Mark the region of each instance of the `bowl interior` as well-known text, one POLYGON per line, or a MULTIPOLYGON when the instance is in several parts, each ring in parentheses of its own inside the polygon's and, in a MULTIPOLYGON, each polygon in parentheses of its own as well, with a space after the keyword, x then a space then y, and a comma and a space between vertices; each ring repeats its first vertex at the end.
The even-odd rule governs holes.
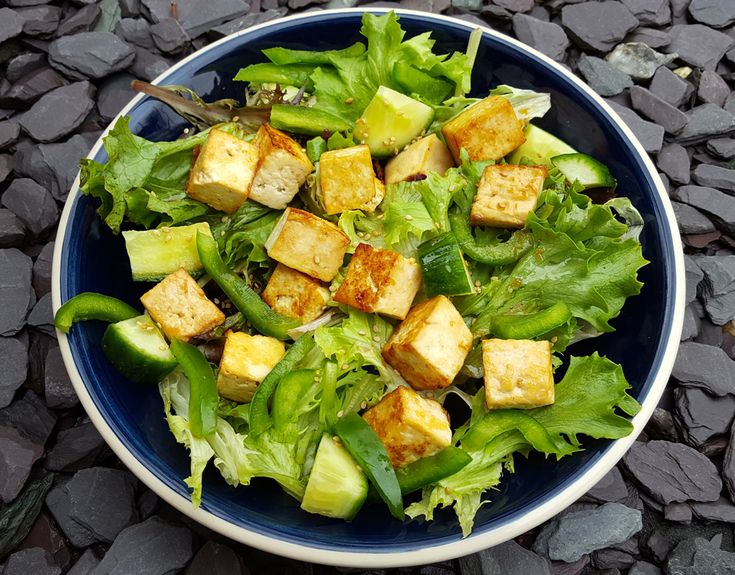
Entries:
MULTIPOLYGON (((473 81, 474 94, 481 95, 499 82, 551 93, 553 106, 540 125, 607 164, 619 182, 619 194, 630 197, 647 222, 641 237, 645 256, 651 263, 639 274, 645 285, 640 296, 631 298, 614 324, 618 331, 570 348, 577 356, 596 350, 621 364, 637 398, 645 402, 660 368, 672 329, 675 294, 675 243, 656 184, 621 129, 588 94, 542 59, 529 54, 507 40, 485 34, 480 48, 473 81)), ((274 484, 256 480, 250 488, 230 488, 211 470, 206 473, 202 508, 232 524, 284 541, 329 550, 395 553, 458 541, 462 535, 452 511, 440 511, 435 522, 407 521, 403 525, 391 519, 385 507, 377 505, 364 509, 355 521, 348 523, 306 514, 274 484)), ((175 443, 163 419, 162 404, 155 387, 135 386, 124 379, 106 362, 99 345, 104 326, 92 321, 75 326, 68 340, 75 363, 94 406, 130 453, 173 491, 188 498, 183 480, 189 473, 189 461, 185 448, 175 443)), ((263 60, 260 49, 276 46, 305 49, 341 48, 359 39, 360 13, 313 14, 313 16, 248 32, 209 49, 167 74, 161 83, 186 85, 209 100, 230 97, 242 99, 243 87, 231 80, 240 67, 263 60)), ((146 287, 132 283, 122 238, 113 236, 96 215, 94 202, 75 193, 67 226, 61 232, 62 247, 57 288, 63 301, 81 291, 95 291, 117 296, 139 307, 137 297, 146 287)), ((493 503, 482 507, 477 516, 473 538, 500 528, 568 489, 610 449, 611 442, 587 442, 587 450, 558 462, 517 458, 516 470, 491 495, 493 503)), ((177 138, 187 123, 165 106, 148 98, 135 104, 129 112, 133 132, 156 141, 177 138)), ((419 14, 402 14, 401 23, 409 36, 431 29, 440 51, 464 50, 471 26, 458 22, 419 14)), ((94 159, 104 162, 107 156, 101 148, 94 159)))

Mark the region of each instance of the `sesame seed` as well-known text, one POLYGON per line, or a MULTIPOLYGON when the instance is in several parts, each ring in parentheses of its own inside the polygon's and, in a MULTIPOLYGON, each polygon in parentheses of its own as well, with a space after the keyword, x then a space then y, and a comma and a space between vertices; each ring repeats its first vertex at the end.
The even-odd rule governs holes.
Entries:
POLYGON ((406 221, 411 221, 415 218, 409 214, 410 215, 406 215, 405 218, 406 221))
POLYGON ((240 117, 238 116, 234 116, 232 119, 233 122, 238 122, 240 119, 240 117))
POLYGON ((361 409, 365 409, 367 406, 367 404, 364 400, 360 405, 361 409))
POLYGON ((337 416, 341 418, 342 417, 344 416, 344 412, 343 410, 339 410, 337 413, 337 416))
POLYGON ((159 346, 159 350, 162 351, 166 351, 167 347, 163 344, 159 346))
POLYGON ((348 105, 352 104, 354 101, 355 100, 351 97, 347 97, 349 98, 345 99, 344 103, 348 105))
POLYGON ((190 128, 186 127, 188 128, 184 128, 183 133, 185 134, 189 134, 190 132, 190 128))
POLYGON ((550 339, 550 340, 552 343, 556 343, 558 339, 558 337, 556 336, 552 336, 550 339))
POLYGON ((474 283, 475 286, 479 288, 480 286, 481 288, 481 282, 478 280, 477 279, 474 283))
POLYGON ((358 333, 359 335, 363 336, 367 335, 367 332, 364 330, 359 330, 358 333))
POLYGON ((379 343, 381 340, 382 339, 378 336, 373 336, 372 340, 379 343))
POLYGON ((341 367, 342 370, 348 370, 350 366, 348 365, 350 364, 344 363, 346 364, 342 364, 341 367))
POLYGON ((315 255, 313 258, 313 260, 315 264, 319 264, 320 262, 321 261, 319 256, 315 255))

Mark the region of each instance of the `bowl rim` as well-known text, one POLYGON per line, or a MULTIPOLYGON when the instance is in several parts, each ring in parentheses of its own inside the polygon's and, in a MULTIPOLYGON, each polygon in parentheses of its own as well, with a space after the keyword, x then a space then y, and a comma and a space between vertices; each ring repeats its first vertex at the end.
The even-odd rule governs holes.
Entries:
MULTIPOLYGON (((67 336, 57 329, 58 341, 65 366, 81 403, 93 424, 116 455, 144 484, 170 505, 205 527, 241 543, 278 555, 319 564, 369 568, 379 568, 411 566, 457 558, 503 543, 546 521, 565 509, 601 480, 630 448, 652 414, 666 386, 675 361, 683 325, 685 302, 685 267, 682 245, 675 240, 680 237, 670 199, 652 161, 631 130, 614 110, 596 93, 572 72, 539 51, 503 33, 455 17, 414 10, 374 7, 369 9, 353 8, 325 10, 291 15, 253 26, 225 37, 206 46, 173 65, 151 82, 156 85, 172 72, 185 66, 205 53, 235 39, 269 27, 301 20, 322 19, 335 15, 388 12, 458 25, 469 30, 480 28, 483 34, 496 38, 542 61, 591 98, 627 138, 648 172, 666 215, 666 224, 673 241, 674 279, 674 305, 670 330, 655 378, 642 404, 642 410, 632 419, 633 429, 630 435, 614 441, 587 470, 556 495, 547 499, 527 513, 513 519, 499 527, 440 545, 419 547, 408 551, 382 552, 377 547, 374 552, 358 551, 341 551, 282 540, 244 527, 234 525, 202 508, 193 508, 190 499, 174 491, 136 459, 107 423, 91 397, 75 364, 67 336)), ((52 306, 55 314, 61 304, 61 265, 68 223, 80 194, 78 173, 67 199, 59 222, 52 264, 52 306)), ((112 119, 86 157, 93 159, 102 146, 102 141, 117 120, 145 98, 145 94, 138 94, 112 119)))

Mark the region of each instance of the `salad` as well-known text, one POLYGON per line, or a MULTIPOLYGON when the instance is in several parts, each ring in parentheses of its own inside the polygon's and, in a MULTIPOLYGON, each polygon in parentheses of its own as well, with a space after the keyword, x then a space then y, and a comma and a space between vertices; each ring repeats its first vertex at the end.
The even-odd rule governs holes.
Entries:
POLYGON ((481 32, 472 33, 465 53, 435 54, 429 32, 406 39, 395 14, 364 15, 361 32, 367 41, 327 52, 268 48, 265 62, 244 67, 234 79, 245 82, 245 105, 230 101, 207 103, 186 89, 138 84, 138 88, 170 104, 193 124, 176 142, 151 142, 130 132, 127 118, 120 118, 104 139, 109 162, 81 161, 81 191, 99 200, 99 215, 114 233, 123 234, 134 281, 150 282, 139 309, 102 294, 83 293, 66 302, 56 314, 56 326, 66 332, 79 320, 100 319, 109 322, 101 344, 110 362, 133 382, 158 385, 168 427, 189 452, 192 472, 186 480, 195 506, 201 504, 203 471, 211 462, 231 486, 248 485, 255 476, 273 479, 306 511, 351 521, 365 505, 385 505, 395 518, 432 518, 437 507, 453 507, 465 537, 471 532, 476 514, 517 458, 536 452, 559 459, 582 450, 582 437, 616 439, 632 432, 631 417, 639 410, 620 366, 595 353, 581 358, 564 353, 573 342, 609 332, 627 297, 640 293, 637 271, 646 264, 638 238, 643 220, 627 198, 614 196, 615 178, 604 165, 533 124, 552 107, 549 95, 502 85, 480 98, 471 97, 471 75, 481 32), (593 203, 590 192, 603 190, 613 199, 593 203))

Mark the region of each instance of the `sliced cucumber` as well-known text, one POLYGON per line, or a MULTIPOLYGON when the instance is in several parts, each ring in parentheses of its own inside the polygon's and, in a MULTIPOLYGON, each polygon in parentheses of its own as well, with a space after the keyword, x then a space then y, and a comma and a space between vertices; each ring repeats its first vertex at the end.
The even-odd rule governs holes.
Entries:
POLYGON ((354 137, 357 142, 363 142, 369 146, 372 155, 382 157, 394 155, 424 131, 432 121, 434 114, 432 107, 384 86, 380 86, 375 95, 363 112, 362 116, 356 122, 354 130, 354 137))
POLYGON ((583 187, 583 189, 598 188, 614 188, 616 185, 616 181, 605 165, 590 156, 580 153, 573 153, 560 155, 551 158, 552 164, 558 168, 570 183, 579 182, 583 187))
POLYGON ((196 235, 198 230, 211 237, 211 231, 208 223, 204 222, 185 226, 167 227, 143 231, 126 231, 122 232, 131 266, 133 281, 159 281, 182 267, 191 275, 195 277, 203 272, 203 266, 200 260, 196 246, 196 235))
POLYGON ((550 159, 555 156, 566 154, 575 153, 576 150, 557 137, 542 129, 530 123, 525 131, 525 135, 526 139, 525 143, 512 152, 508 158, 508 162, 514 164, 519 164, 524 157, 534 164, 552 166, 550 159))
POLYGON ((440 294, 450 296, 470 294, 474 292, 474 286, 458 243, 453 233, 449 232, 424 242, 417 250, 423 273, 423 280, 429 298, 440 294))
POLYGON ((156 383, 176 367, 177 362, 161 332, 150 317, 146 314, 126 320, 111 324, 107 327, 102 339, 102 348, 107 358, 117 370, 130 380, 139 383, 156 383))
POLYGON ((330 517, 349 520, 355 517, 367 497, 368 489, 368 480, 359 466, 343 446, 332 439, 328 434, 324 434, 319 444, 310 476, 305 491, 301 506, 305 511, 330 517))

